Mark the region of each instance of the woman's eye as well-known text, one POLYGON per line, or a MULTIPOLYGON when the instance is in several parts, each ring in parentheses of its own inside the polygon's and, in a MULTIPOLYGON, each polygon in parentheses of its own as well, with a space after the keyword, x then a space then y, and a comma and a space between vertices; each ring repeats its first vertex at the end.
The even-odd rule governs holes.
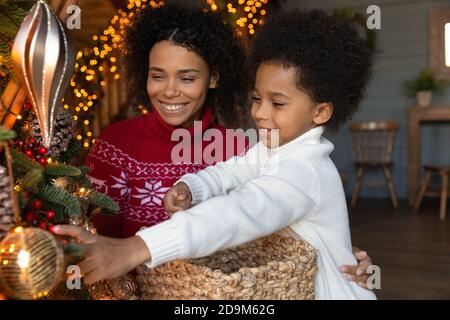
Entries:
POLYGON ((182 78, 183 83, 184 82, 188 82, 189 83, 194 81, 196 79, 192 78, 182 78))
POLYGON ((272 102, 273 106, 277 107, 281 107, 285 105, 285 103, 277 102, 273 101, 275 102, 272 102))
POLYGON ((255 101, 259 102, 261 99, 261 98, 256 96, 252 96, 251 98, 254 102, 255 101))
POLYGON ((155 80, 162 80, 163 78, 163 76, 161 75, 151 75, 151 78, 155 80))

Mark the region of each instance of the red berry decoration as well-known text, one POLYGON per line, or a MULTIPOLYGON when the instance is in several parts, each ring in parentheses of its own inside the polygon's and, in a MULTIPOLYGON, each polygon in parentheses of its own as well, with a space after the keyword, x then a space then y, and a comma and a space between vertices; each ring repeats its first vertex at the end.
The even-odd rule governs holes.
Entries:
POLYGON ((55 218, 56 214, 54 211, 50 210, 46 212, 46 216, 49 220, 53 220, 55 218))
POLYGON ((37 142, 38 141, 34 138, 30 138, 28 142, 31 144, 36 144, 37 142))
POLYGON ((32 104, 29 102, 28 102, 24 104, 24 109, 28 111, 32 109, 32 104))
POLYGON ((47 159, 42 157, 38 160, 40 164, 44 166, 45 165, 47 165, 47 159))
POLYGON ((54 232, 55 225, 50 225, 48 228, 48 229, 51 233, 55 233, 54 232))
POLYGON ((34 200, 32 204, 35 209, 41 209, 43 205, 42 201, 38 199, 34 200))
POLYGON ((40 147, 38 150, 39 154, 43 155, 47 154, 48 150, 44 147, 40 147))
POLYGON ((21 148, 23 148, 25 146, 25 142, 23 140, 19 140, 15 143, 21 148))
POLYGON ((40 229, 46 230, 47 228, 47 223, 45 221, 41 221, 38 226, 40 229))
POLYGON ((30 158, 34 156, 33 152, 31 150, 27 149, 26 151, 25 149, 25 155, 30 158))
POLYGON ((33 222, 33 221, 35 217, 33 212, 32 211, 28 211, 30 212, 27 212, 26 217, 26 221, 31 222, 29 223, 33 222))

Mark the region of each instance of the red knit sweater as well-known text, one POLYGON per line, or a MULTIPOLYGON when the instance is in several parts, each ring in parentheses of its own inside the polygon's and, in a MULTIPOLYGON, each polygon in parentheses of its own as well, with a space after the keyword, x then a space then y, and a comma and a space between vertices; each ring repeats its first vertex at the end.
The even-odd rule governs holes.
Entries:
MULTIPOLYGON (((169 218, 163 207, 162 200, 166 191, 183 175, 189 173, 194 173, 207 166, 203 163, 194 163, 193 157, 191 163, 172 163, 171 158, 172 148, 180 142, 171 141, 171 134, 176 128, 165 123, 156 111, 148 114, 113 124, 107 127, 96 141, 88 156, 86 163, 92 170, 90 174, 91 180, 97 190, 106 193, 120 205, 120 213, 116 216, 108 216, 101 213, 94 217, 94 224, 100 234, 115 237, 128 237, 134 235, 141 227, 154 225, 169 218)), ((212 125, 212 113, 210 108, 205 108, 202 117, 202 133, 209 128, 217 128, 224 134, 226 128, 216 125, 212 125)), ((194 128, 188 128, 191 135, 191 149, 194 150, 193 144, 194 140, 194 128)), ((211 142, 202 142, 203 149, 211 142)), ((236 154, 245 150, 234 150, 236 154)))

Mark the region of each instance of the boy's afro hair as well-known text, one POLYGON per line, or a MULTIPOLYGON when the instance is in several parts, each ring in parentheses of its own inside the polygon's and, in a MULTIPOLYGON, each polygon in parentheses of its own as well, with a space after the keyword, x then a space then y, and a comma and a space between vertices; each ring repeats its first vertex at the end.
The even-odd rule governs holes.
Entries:
POLYGON ((220 15, 202 10, 201 8, 175 3, 155 9, 149 8, 143 9, 127 32, 125 39, 126 51, 125 57, 128 91, 132 104, 139 104, 150 105, 146 87, 149 65, 149 52, 156 43, 165 40, 169 40, 198 54, 208 65, 211 71, 218 74, 218 88, 208 90, 206 103, 212 106, 215 114, 226 123, 231 123, 244 114, 248 102, 249 78, 246 68, 246 58, 243 46, 234 35, 232 29, 223 23, 220 15))
POLYGON ((326 15, 323 11, 316 10, 304 12, 298 9, 272 16, 256 36, 253 49, 251 62, 254 72, 260 64, 265 62, 279 64, 285 67, 296 67, 298 76, 297 85, 306 90, 316 102, 331 102, 334 107, 333 115, 326 125, 333 130, 337 130, 341 124, 349 120, 356 111, 365 93, 365 89, 370 78, 372 66, 372 51, 351 23, 326 15))

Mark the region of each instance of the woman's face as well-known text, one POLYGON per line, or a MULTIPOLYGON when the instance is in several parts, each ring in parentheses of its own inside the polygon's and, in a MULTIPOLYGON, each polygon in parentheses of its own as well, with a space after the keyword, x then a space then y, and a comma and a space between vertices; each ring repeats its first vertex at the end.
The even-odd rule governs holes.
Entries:
POLYGON ((164 121, 170 125, 185 128, 192 127, 194 121, 200 119, 203 105, 204 105, 208 89, 215 87, 215 81, 212 81, 210 71, 206 62, 198 55, 194 52, 189 50, 170 41, 165 40, 155 44, 149 54, 149 69, 147 83, 147 90, 152 106, 159 114, 164 121))

